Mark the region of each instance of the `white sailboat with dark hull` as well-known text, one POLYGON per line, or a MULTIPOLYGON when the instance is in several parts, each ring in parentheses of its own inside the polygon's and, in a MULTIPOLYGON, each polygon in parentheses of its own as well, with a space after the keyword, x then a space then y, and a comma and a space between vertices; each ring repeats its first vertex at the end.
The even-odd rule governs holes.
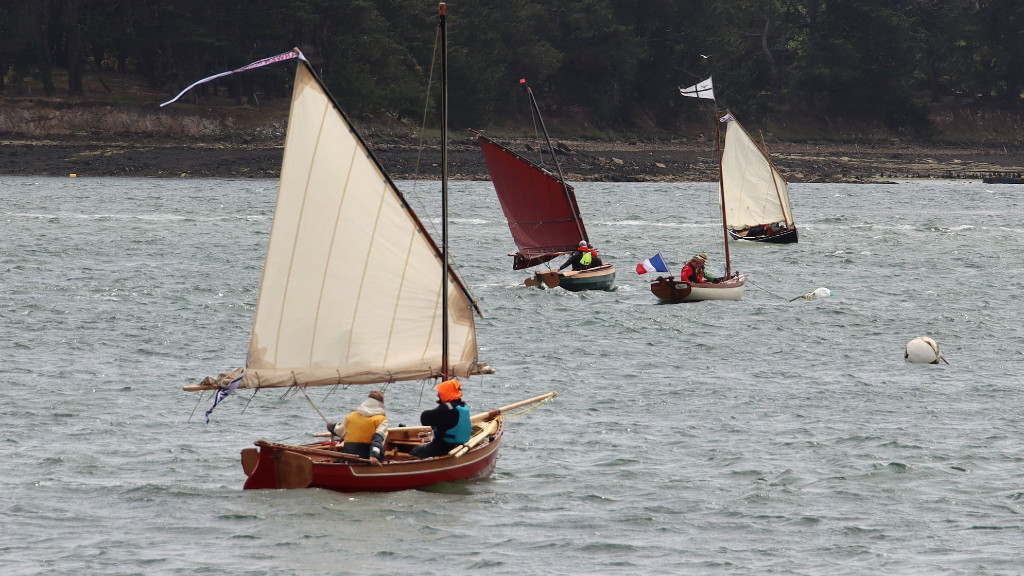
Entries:
POLYGON ((787 182, 772 161, 767 149, 762 145, 757 144, 746 130, 728 111, 723 117, 727 123, 725 143, 720 159, 722 198, 729 233, 732 238, 738 240, 773 243, 794 243, 799 240, 791 209, 787 182))

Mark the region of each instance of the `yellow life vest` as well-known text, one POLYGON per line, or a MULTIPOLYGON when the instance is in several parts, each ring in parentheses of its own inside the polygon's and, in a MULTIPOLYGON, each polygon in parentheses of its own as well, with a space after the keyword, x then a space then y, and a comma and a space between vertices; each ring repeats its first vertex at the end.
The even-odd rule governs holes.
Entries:
POLYGON ((377 428, 382 421, 386 419, 386 415, 376 415, 369 417, 364 416, 357 411, 354 411, 347 416, 345 420, 345 433, 344 442, 361 443, 368 444, 372 442, 373 436, 377 428))
POLYGON ((584 266, 589 266, 592 261, 592 253, 588 250, 584 250, 583 254, 580 259, 580 263, 584 266))

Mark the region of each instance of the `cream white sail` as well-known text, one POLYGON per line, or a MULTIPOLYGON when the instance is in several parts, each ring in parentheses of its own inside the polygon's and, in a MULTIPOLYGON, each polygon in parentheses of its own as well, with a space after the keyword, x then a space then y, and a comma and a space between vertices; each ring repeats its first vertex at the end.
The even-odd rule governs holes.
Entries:
MULTIPOLYGON (((307 386, 370 383, 430 378, 440 375, 442 368, 442 254, 419 220, 303 60, 297 67, 277 202, 255 316, 242 387, 307 386)), ((449 372, 460 377, 490 370, 478 364, 473 308, 460 280, 452 272, 448 280, 449 326, 449 372)))
POLYGON ((729 228, 738 229, 764 224, 784 222, 788 225, 793 224, 786 180, 772 164, 765 152, 761 149, 742 126, 730 115, 721 162, 725 216, 729 228))

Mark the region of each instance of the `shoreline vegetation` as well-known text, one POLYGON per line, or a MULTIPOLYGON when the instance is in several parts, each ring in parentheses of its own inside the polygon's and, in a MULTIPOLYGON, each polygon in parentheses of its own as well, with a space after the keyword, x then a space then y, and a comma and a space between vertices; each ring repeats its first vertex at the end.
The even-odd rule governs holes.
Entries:
MULTIPOLYGON (((56 98, 0 96, 0 174, 28 176, 103 176, 229 178, 278 178, 287 122, 287 102, 279 99, 254 107, 219 101, 158 108, 157 103, 167 95, 145 92, 128 104, 111 101, 56 98)), ((824 124, 806 118, 779 120, 768 126, 745 122, 760 141, 763 137, 777 167, 790 182, 866 182, 909 179, 978 179, 992 175, 1021 176, 1024 171, 1024 141, 1021 137, 1022 117, 1007 113, 970 114, 957 107, 934 117, 938 139, 902 138, 877 126, 834 120, 824 124)), ((714 181, 718 179, 711 119, 672 132, 654 131, 636 136, 597 132, 584 119, 558 116, 547 121, 559 163, 567 181, 616 181, 629 182, 714 181)), ((364 118, 354 119, 375 156, 394 179, 439 179, 440 149, 437 131, 419 131, 407 120, 364 118)), ((475 138, 468 131, 453 126, 449 133, 450 178, 468 180, 489 180, 487 169, 475 138)), ((541 155, 542 139, 499 125, 480 132, 554 172, 555 167, 548 154, 541 155)))
MULTIPOLYGON (((283 130, 278 144, 204 139, 186 144, 186 138, 69 138, 33 139, 0 137, 0 174, 28 176, 94 176, 229 178, 278 178, 283 148, 283 130)), ((769 144, 774 162, 789 182, 873 182, 881 180, 923 179, 978 179, 994 175, 1021 176, 1024 171, 1024 156, 1019 149, 979 145, 861 144, 821 142, 792 143, 780 142, 769 144)), ((630 182, 715 181, 718 177, 713 140, 697 142, 642 140, 623 141, 553 140, 560 167, 568 181, 613 181, 630 182)), ((394 179, 439 179, 440 152, 437 144, 420 145, 416 137, 367 137, 372 152, 394 179)), ((451 179, 489 180, 486 167, 474 137, 452 136, 449 154, 451 179)), ((547 153, 542 158, 535 139, 494 138, 552 171, 556 170, 547 153)))

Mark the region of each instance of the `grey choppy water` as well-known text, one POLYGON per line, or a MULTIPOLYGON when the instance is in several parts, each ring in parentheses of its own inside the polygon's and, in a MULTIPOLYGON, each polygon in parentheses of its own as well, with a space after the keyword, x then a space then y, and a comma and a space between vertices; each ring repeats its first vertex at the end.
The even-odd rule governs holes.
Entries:
MULTIPOLYGON (((257 438, 300 442, 323 424, 303 397, 271 391, 231 398, 203 422, 209 400, 184 393, 180 387, 243 362, 277 181, 19 178, 0 180, 0 287, 0 391, 0 450, 7 470, 0 478, 0 571, 11 575, 65 573, 100 574, 729 574, 1013 574, 1021 572, 1024 500, 1021 397, 1024 195, 1019 187, 942 181, 860 185, 793 185, 791 191, 802 242, 789 246, 732 245, 734 266, 753 281, 741 302, 658 305, 634 264, 660 250, 676 273, 687 255, 704 250, 721 264, 720 231, 713 221, 711 184, 579 184, 578 195, 590 235, 605 258, 619 267, 616 292, 578 294, 528 289, 510 268, 511 239, 489 182, 452 182, 452 251, 487 317, 478 322, 481 354, 499 374, 466 382, 470 405, 481 410, 557 389, 557 400, 510 423, 496 473, 487 480, 424 491, 346 495, 321 491, 243 492, 238 452, 257 438), (905 365, 902 347, 918 334, 936 339, 951 365, 905 365), (820 285, 836 292, 830 299, 788 302, 820 285)), ((428 388, 414 382, 390 387, 389 412, 396 421, 411 422, 432 402, 428 388)), ((319 392, 314 399, 329 415, 345 414, 366 391, 355 388, 319 392)), ((433 195, 437 183, 419 184, 416 196, 433 195)), ((427 219, 438 204, 425 196, 427 219)))

